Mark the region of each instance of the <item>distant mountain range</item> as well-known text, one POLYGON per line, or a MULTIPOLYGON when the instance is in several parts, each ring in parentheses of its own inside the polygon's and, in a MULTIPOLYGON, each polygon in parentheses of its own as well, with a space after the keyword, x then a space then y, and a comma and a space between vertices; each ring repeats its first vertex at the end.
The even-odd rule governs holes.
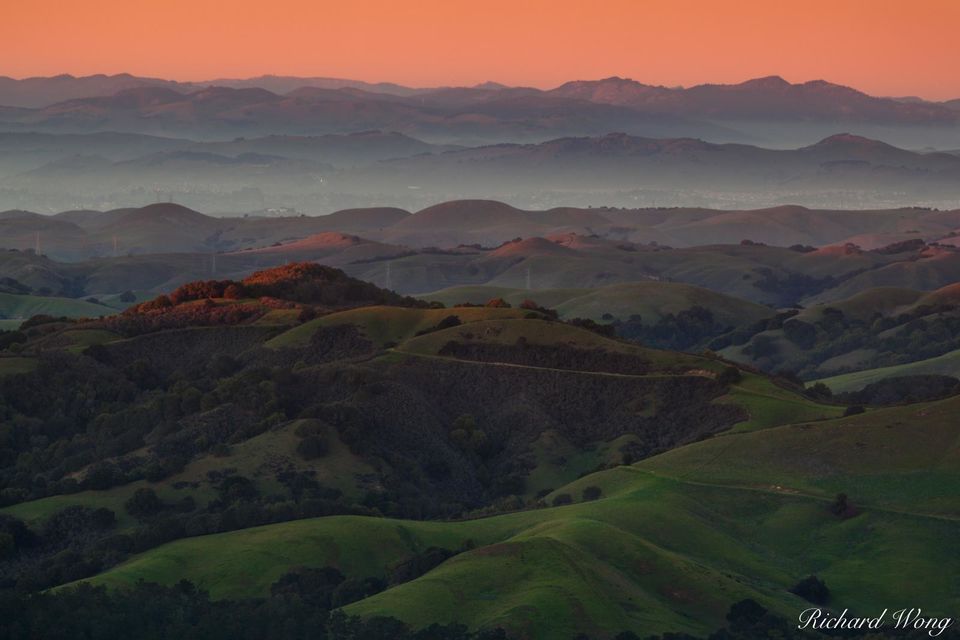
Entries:
POLYGON ((262 88, 277 93, 286 93, 304 87, 335 89, 350 87, 376 92, 400 95, 412 95, 427 89, 415 89, 391 83, 371 83, 347 79, 266 75, 247 79, 217 79, 201 82, 184 82, 123 74, 110 75, 99 74, 79 77, 68 74, 46 77, 35 77, 20 79, 0 76, 0 104, 5 106, 35 108, 73 99, 110 95, 128 89, 148 87, 166 87, 186 93, 210 86, 218 86, 236 88, 262 88))
MULTIPOLYGON (((796 142, 797 135, 823 134, 843 123, 865 127, 860 133, 876 135, 892 129, 935 129, 941 135, 911 131, 917 142, 943 142, 943 130, 956 134, 952 139, 960 142, 958 101, 937 103, 870 96, 854 89, 822 81, 791 84, 776 76, 751 80, 738 84, 667 88, 615 77, 592 81, 573 81, 550 90, 487 84, 472 87, 415 89, 387 83, 368 83, 351 80, 265 76, 259 78, 191 83, 119 75, 107 76, 0 79, 0 126, 6 130, 84 132, 104 130, 200 136, 275 133, 302 134, 340 133, 374 128, 395 130, 433 140, 465 142, 538 140, 567 135, 594 135, 616 130, 651 137, 695 136, 720 141, 770 140, 778 145, 796 142), (790 125, 778 134, 770 124, 790 125)), ((902 131, 897 143, 908 138, 902 131)))
POLYGON ((873 97, 851 88, 821 80, 792 84, 777 76, 759 78, 732 85, 708 84, 679 88, 644 84, 631 79, 616 77, 587 81, 571 81, 551 90, 540 90, 527 87, 513 87, 491 82, 471 87, 414 88, 387 82, 373 83, 352 79, 266 75, 249 78, 220 78, 197 82, 184 82, 126 74, 77 76, 65 75, 19 79, 0 76, 0 104, 12 107, 39 108, 65 101, 109 95, 135 88, 167 88, 186 94, 212 87, 241 89, 260 88, 280 95, 311 88, 325 90, 358 89, 364 92, 404 97, 419 96, 432 103, 449 100, 456 95, 462 103, 476 102, 498 93, 539 94, 658 111, 685 112, 700 115, 713 113, 738 114, 748 117, 789 114, 806 116, 814 113, 845 118, 890 118, 951 119, 941 109, 960 109, 960 99, 938 103, 916 98, 893 98, 873 97))
POLYGON ((526 208, 603 205, 628 207, 695 206, 744 209, 795 203, 818 208, 884 208, 919 205, 953 209, 960 203, 960 155, 938 152, 918 153, 852 134, 837 134, 798 149, 780 150, 740 144, 717 144, 691 138, 646 138, 621 133, 589 137, 563 137, 540 143, 514 143, 466 147, 432 144, 398 133, 370 131, 318 136, 267 136, 208 142, 128 134, 0 134, 0 207, 49 211, 79 208, 110 209, 142 205, 159 197, 209 211, 235 213, 286 207, 313 214, 388 203, 416 210, 440 201, 468 198, 499 199, 526 208))
POLYGON ((721 126, 663 113, 646 113, 626 107, 549 95, 533 90, 497 89, 466 89, 444 90, 407 97, 365 91, 350 87, 335 89, 305 87, 283 95, 258 88, 208 87, 184 94, 169 87, 142 87, 125 89, 111 95, 72 99, 40 108, 9 108, 0 110, 0 128, 12 131, 82 132, 115 131, 184 136, 209 139, 228 136, 282 134, 313 135, 387 129, 441 141, 486 141, 543 139, 572 133, 593 134, 622 130, 649 135, 690 135, 737 136, 721 126))
POLYGON ((616 77, 595 81, 577 81, 567 83, 549 92, 555 95, 629 107, 646 111, 663 112, 704 117, 780 120, 803 119, 823 119, 837 121, 895 122, 916 124, 957 123, 957 117, 947 106, 927 102, 905 103, 890 99, 873 97, 854 89, 820 80, 793 85, 777 75, 731 85, 707 84, 686 88, 671 88, 641 84, 632 80, 616 77))
POLYGON ((543 191, 634 191, 652 189, 707 193, 781 194, 782 202, 808 201, 808 194, 850 192, 850 206, 856 199, 855 193, 888 194, 894 191, 904 195, 904 202, 926 201, 931 198, 960 199, 960 163, 956 155, 945 153, 914 153, 881 142, 849 134, 833 135, 812 145, 790 150, 775 150, 740 144, 715 144, 692 138, 654 139, 611 133, 600 137, 568 137, 535 144, 505 144, 479 147, 386 162, 343 176, 340 180, 375 180, 378 185, 396 188, 412 183, 432 192, 444 186, 476 194, 516 194, 543 191))

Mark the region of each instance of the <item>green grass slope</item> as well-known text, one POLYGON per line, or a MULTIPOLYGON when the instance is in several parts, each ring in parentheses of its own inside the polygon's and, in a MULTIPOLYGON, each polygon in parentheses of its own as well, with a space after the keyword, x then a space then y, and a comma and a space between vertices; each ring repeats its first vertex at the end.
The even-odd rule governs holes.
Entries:
POLYGON ((7 375, 14 375, 23 373, 27 373, 34 370, 37 364, 36 360, 32 358, 22 357, 11 357, 5 356, 0 358, 0 376, 7 375))
POLYGON ((746 409, 749 416, 748 420, 735 425, 734 431, 747 431, 772 427, 800 421, 816 421, 839 417, 845 411, 842 407, 822 404, 778 386, 766 377, 750 373, 744 373, 741 382, 731 386, 730 392, 718 401, 738 404, 746 409))
POLYGON ((0 317, 26 319, 34 315, 42 314, 54 316, 79 317, 97 317, 115 313, 115 309, 105 305, 92 303, 79 299, 0 293, 0 317))
POLYGON ((306 346, 315 332, 320 328, 341 325, 354 325, 359 327, 367 338, 381 346, 389 342, 397 343, 411 338, 418 332, 432 328, 449 315, 457 315, 463 323, 496 318, 521 318, 529 312, 521 309, 504 309, 480 307, 473 307, 450 309, 427 309, 381 306, 371 306, 335 313, 312 320, 287 331, 267 342, 267 346, 271 348, 306 346))
POLYGON ((849 494, 854 501, 872 507, 960 519, 960 438, 960 427, 955 418, 960 408, 960 397, 953 397, 942 401, 889 408, 827 422, 794 424, 758 432, 724 435, 677 449, 639 463, 640 468, 689 481, 813 496, 827 500, 841 492, 849 494))
POLYGON ((640 315, 646 324, 653 324, 666 314, 674 314, 698 305, 710 309, 719 323, 734 326, 747 324, 772 315, 772 311, 764 306, 689 284, 657 281, 640 281, 588 289, 548 289, 530 290, 485 285, 454 287, 418 296, 423 299, 440 301, 449 306, 458 303, 482 303, 492 298, 501 297, 515 306, 526 299, 531 299, 543 306, 556 309, 562 318, 582 317, 600 321, 606 313, 624 321, 634 314, 640 315))
POLYGON ((823 311, 828 308, 836 309, 842 311, 844 315, 864 321, 869 321, 876 313, 885 316, 893 316, 908 310, 924 297, 924 292, 918 290, 892 287, 880 287, 866 290, 846 299, 813 305, 803 310, 796 317, 807 322, 815 322, 823 318, 823 311))
MULTIPOLYGON (((728 365, 720 361, 695 355, 645 348, 633 343, 607 338, 581 328, 561 323, 527 319, 479 321, 466 327, 455 327, 412 338, 396 347, 397 352, 438 358, 442 347, 452 340, 468 343, 514 344, 522 337, 529 344, 555 345, 563 344, 587 350, 600 349, 610 352, 632 354, 649 362, 653 370, 650 375, 664 375, 657 370, 674 375, 715 375, 728 365)), ((777 385, 768 378, 757 374, 743 373, 742 381, 731 386, 729 393, 715 401, 741 405, 750 417, 733 428, 738 431, 760 429, 801 421, 814 421, 839 417, 843 412, 843 407, 818 403, 777 385)), ((592 453, 588 459, 596 457, 592 453)))
POLYGON ((825 378, 818 380, 825 384, 835 393, 860 390, 869 384, 888 378, 894 377, 915 375, 938 374, 960 377, 960 350, 956 350, 931 358, 899 365, 869 369, 825 378))
POLYGON ((513 345, 522 339, 532 345, 565 345, 583 350, 604 350, 609 352, 636 355, 646 360, 655 368, 677 369, 685 367, 706 372, 717 372, 724 366, 717 361, 703 357, 680 353, 646 348, 626 341, 608 338, 583 328, 563 323, 539 319, 509 318, 479 320, 466 326, 458 326, 413 337, 397 346, 397 351, 414 354, 436 356, 449 341, 506 345, 513 345))
POLYGON ((474 627, 499 625, 530 638, 570 637, 579 632, 610 635, 628 627, 641 635, 669 630, 702 633, 720 625, 730 603, 749 596, 789 617, 807 605, 787 591, 799 579, 814 572, 827 582, 833 595, 832 606, 866 613, 902 605, 902 584, 911 584, 911 596, 929 611, 948 615, 960 606, 954 578, 960 567, 954 544, 960 532, 960 425, 954 419, 960 399, 878 411, 863 416, 719 436, 635 464, 589 475, 555 492, 574 495, 575 504, 462 522, 412 522, 353 517, 320 518, 178 541, 140 555, 92 580, 117 587, 142 578, 170 584, 184 577, 197 582, 219 597, 265 594, 270 583, 290 567, 334 565, 350 576, 385 575, 387 564, 433 544, 453 549, 470 539, 477 547, 451 559, 426 574, 345 608, 351 614, 396 616, 414 625, 455 620, 474 627), (860 513, 844 520, 828 511, 829 502, 838 491, 846 492, 860 513), (601 487, 604 498, 590 503, 579 500, 586 486, 601 487))

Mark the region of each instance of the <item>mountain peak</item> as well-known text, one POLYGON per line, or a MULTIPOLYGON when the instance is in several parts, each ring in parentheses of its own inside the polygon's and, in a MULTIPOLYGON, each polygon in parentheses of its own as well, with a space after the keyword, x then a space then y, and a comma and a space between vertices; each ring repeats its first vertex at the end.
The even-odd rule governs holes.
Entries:
POLYGON ((779 75, 771 75, 744 81, 741 85, 752 86, 758 86, 764 88, 775 88, 792 86, 792 84, 779 75))
POLYGON ((873 148, 890 147, 887 143, 873 139, 849 133, 839 133, 827 137, 814 144, 807 147, 808 149, 817 148, 838 147, 842 146, 847 147, 869 147, 873 148))
POLYGON ((179 204, 173 203, 154 203, 143 207, 126 211, 118 222, 123 225, 133 225, 146 222, 162 223, 176 225, 206 225, 215 223, 215 219, 211 217, 179 204))

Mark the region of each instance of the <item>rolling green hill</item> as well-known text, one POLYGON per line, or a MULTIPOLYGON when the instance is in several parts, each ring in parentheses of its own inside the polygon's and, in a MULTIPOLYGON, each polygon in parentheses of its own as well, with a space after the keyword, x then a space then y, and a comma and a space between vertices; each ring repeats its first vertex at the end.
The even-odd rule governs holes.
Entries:
MULTIPOLYGON (((478 320, 468 326, 453 327, 410 338, 397 347, 397 351, 427 355, 438 355, 448 341, 456 340, 468 343, 510 346, 522 339, 528 344, 543 345, 565 344, 578 349, 599 349, 615 353, 634 354, 649 359, 657 366, 664 364, 693 367, 698 366, 718 370, 718 365, 713 361, 695 356, 649 349, 627 342, 606 337, 582 328, 559 322, 522 318, 504 319, 496 318, 496 314, 486 314, 488 319, 478 320)), ((455 314, 461 309, 455 309, 451 313, 455 314)))
POLYGON ((747 329, 739 329, 711 342, 724 357, 769 371, 786 370, 796 373, 805 380, 830 380, 834 392, 850 391, 887 377, 934 373, 952 375, 960 372, 953 354, 960 346, 960 287, 950 285, 931 292, 893 287, 882 287, 866 290, 846 299, 817 304, 803 309, 782 312, 772 321, 758 323, 747 329))
POLYGON ((953 542, 960 531, 960 513, 954 500, 960 475, 956 398, 932 404, 885 410, 865 416, 716 437, 641 462, 584 477, 550 495, 571 494, 576 504, 461 522, 419 522, 343 517, 309 520, 179 541, 138 556, 92 581, 117 587, 142 578, 170 584, 186 576, 220 597, 260 594, 288 567, 333 565, 352 576, 383 575, 388 563, 431 545, 455 548, 470 539, 476 546, 418 578, 346 607, 349 614, 396 616, 416 626, 435 621, 459 621, 472 626, 503 626, 532 638, 556 638, 580 632, 609 634, 629 627, 642 635, 669 630, 702 633, 720 624, 728 604, 748 596, 789 617, 806 604, 786 590, 800 578, 815 572, 831 587, 832 605, 867 612, 899 604, 905 580, 929 610, 949 614, 960 602, 951 580, 960 566, 953 542), (833 515, 827 507, 838 490, 846 492, 859 513, 846 519, 833 515), (580 494, 586 486, 600 487, 602 499, 582 502, 580 494))
POLYGON ((375 306, 350 310, 332 314, 315 319, 287 331, 268 342, 267 346, 272 348, 305 346, 318 329, 325 327, 352 325, 359 327, 367 338, 380 345, 390 342, 397 343, 411 338, 418 332, 432 328, 447 316, 455 315, 464 323, 493 318, 521 318, 529 312, 519 309, 503 309, 480 307, 449 309, 428 309, 375 306))
POLYGON ((821 379, 817 381, 824 383, 835 393, 860 390, 869 384, 888 378, 914 375, 937 374, 960 377, 960 350, 955 350, 939 356, 905 364, 864 370, 821 379))
MULTIPOLYGON (((265 343, 270 347, 299 348, 309 344, 311 336, 324 328, 355 325, 366 337, 381 345, 398 341, 392 353, 380 357, 373 363, 378 371, 387 372, 407 358, 433 358, 444 363, 470 365, 480 375, 506 366, 524 375, 555 374, 560 370, 522 364, 467 362, 440 353, 448 341, 512 347, 520 343, 543 346, 562 345, 587 352, 612 353, 639 358, 652 371, 637 375, 572 370, 563 366, 572 385, 580 374, 595 379, 592 383, 601 384, 604 376, 626 380, 651 378, 700 379, 713 377, 727 365, 708 358, 649 349, 563 323, 526 318, 528 310, 473 307, 450 309, 418 309, 380 306, 365 307, 327 315, 286 331, 265 343), (416 336, 417 332, 431 328, 451 314, 465 321, 463 325, 416 336)), ((190 463, 185 470, 160 483, 135 482, 106 492, 89 491, 24 503, 11 508, 11 513, 35 522, 68 505, 106 506, 122 512, 122 505, 139 487, 154 487, 167 502, 175 502, 188 494, 205 501, 212 494, 211 483, 204 478, 204 473, 231 469, 253 479, 262 492, 278 490, 269 473, 251 461, 259 460, 264 469, 275 468, 279 461, 302 468, 294 449, 299 442, 289 426, 272 430, 231 448, 230 455, 207 456, 190 463), (173 490, 177 484, 194 484, 194 491, 173 490)), ((536 461, 522 495, 530 498, 543 489, 554 488, 599 465, 620 462, 623 448, 636 440, 632 435, 598 440, 585 446, 547 428, 530 446, 536 461)), ((812 420, 835 416, 841 409, 815 403, 774 385, 761 376, 750 374, 716 402, 741 406, 748 417, 736 429, 763 428, 778 425, 801 416, 812 420)), ((80 326, 69 326, 34 340, 30 345, 78 353, 93 343, 119 349, 127 360, 166 349, 150 345, 174 344, 180 332, 153 334, 122 340, 112 332, 80 326)), ((357 491, 357 477, 371 471, 357 460, 345 466, 334 464, 336 457, 329 457, 320 465, 306 465, 325 486, 334 486, 350 496, 357 491)), ((30 369, 32 361, 7 359, 15 372, 30 369)), ((216 328, 184 330, 216 341, 216 328)), ((649 400, 641 415, 651 417, 661 409, 649 400)), ((270 314, 290 314, 283 309, 270 312, 254 324, 264 322, 270 314)), ((327 441, 337 443, 336 432, 328 429, 327 441)), ((83 470, 75 475, 83 479, 83 470)))
POLYGON ((729 393, 717 401, 737 404, 745 408, 749 416, 747 420, 734 425, 734 431, 748 431, 782 425, 800 421, 816 421, 839 417, 843 411, 842 407, 820 403, 778 386, 766 377, 746 372, 740 382, 731 386, 729 393))
POLYGON ((98 317, 115 313, 117 309, 105 305, 91 303, 84 300, 68 298, 0 293, 0 317, 26 319, 34 315, 42 314, 54 316, 79 317, 98 317))
MULTIPOLYGON (((562 344, 589 351, 601 350, 640 358, 654 368, 651 373, 638 375, 569 371, 567 375, 620 379, 712 377, 726 366, 722 362, 698 356, 648 349, 559 322, 517 318, 524 310, 477 307, 448 310, 366 307, 328 315, 293 328, 266 342, 267 346, 292 348, 309 343, 309 336, 321 328, 347 324, 360 327, 367 336, 385 344, 390 338, 403 340, 392 352, 373 361, 384 372, 394 365, 403 367, 406 359, 432 358, 439 363, 468 364, 493 373, 504 367, 535 375, 539 370, 537 366, 462 361, 439 353, 450 340, 464 340, 471 344, 514 345, 521 339, 536 346, 562 344), (430 327, 452 311, 473 322, 415 337, 415 330, 430 327)), ((289 422, 229 448, 229 453, 202 456, 162 482, 135 482, 104 491, 82 491, 18 504, 3 511, 36 524, 69 505, 107 507, 120 514, 123 527, 135 524, 122 507, 138 488, 150 487, 171 504, 189 495, 202 502, 214 496, 214 474, 238 473, 253 480, 261 493, 284 492, 272 475, 277 467, 308 471, 325 486, 335 487, 349 496, 357 496, 361 484, 358 479, 375 471, 369 464, 348 451, 332 428, 322 427, 331 451, 321 459, 307 464, 295 452, 300 439, 293 434, 304 420, 289 422)), ((542 490, 555 488, 600 465, 620 462, 623 447, 638 439, 628 434, 609 441, 576 444, 555 431, 546 430, 530 446, 535 460, 523 495, 530 498, 542 490)), ((842 407, 820 404, 780 387, 761 375, 747 374, 714 402, 742 406, 748 418, 734 426, 735 431, 769 428, 799 419, 820 420, 840 415, 842 407)), ((106 331, 69 327, 41 339, 49 346, 75 351, 91 344, 108 344, 119 337, 106 331)), ((25 358, 0 358, 0 372, 16 373, 31 370, 37 363, 25 358)), ((150 335, 117 342, 129 349, 142 341, 149 348, 150 335)), ((210 333, 212 328, 193 330, 210 333)), ((654 405, 645 412, 659 410, 654 405)))
POLYGON ((642 281, 630 283, 610 285, 591 289, 545 289, 531 290, 489 286, 471 286, 455 287, 417 296, 423 299, 440 301, 449 306, 465 302, 480 304, 492 298, 501 297, 511 304, 517 305, 528 298, 545 307, 556 309, 562 318, 580 317, 600 321, 606 313, 622 321, 639 314, 645 323, 654 323, 668 313, 674 314, 697 305, 709 309, 720 323, 733 326, 752 323, 773 313, 770 309, 761 305, 708 290, 697 286, 673 282, 642 281))
POLYGON ((19 357, 4 357, 0 358, 0 376, 7 375, 14 375, 33 371, 36 367, 36 362, 33 358, 19 357))
POLYGON ((960 482, 960 427, 953 418, 960 407, 960 397, 936 402, 895 407, 825 422, 792 424, 765 431, 718 437, 671 451, 639 463, 640 468, 689 481, 828 498, 845 491, 857 503, 893 511, 901 511, 955 519, 960 518, 960 505, 953 497, 960 482))

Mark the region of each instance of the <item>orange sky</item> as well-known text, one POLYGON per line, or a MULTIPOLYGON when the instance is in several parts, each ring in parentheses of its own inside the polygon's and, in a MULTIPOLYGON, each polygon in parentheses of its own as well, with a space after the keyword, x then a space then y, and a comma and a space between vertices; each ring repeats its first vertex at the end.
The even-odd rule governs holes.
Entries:
POLYGON ((960 98, 960 0, 482 0, 419 0, 412 2, 377 0, 163 0, 49 0, 33 2, 0 0, 0 75, 15 76, 128 72, 136 74, 194 80, 266 74, 333 76, 421 85, 472 84, 487 80, 547 87, 569 80, 622 75, 653 84, 686 85, 708 82, 734 82, 763 75, 779 74, 792 82, 823 78, 882 95, 919 95, 929 98, 960 98))

